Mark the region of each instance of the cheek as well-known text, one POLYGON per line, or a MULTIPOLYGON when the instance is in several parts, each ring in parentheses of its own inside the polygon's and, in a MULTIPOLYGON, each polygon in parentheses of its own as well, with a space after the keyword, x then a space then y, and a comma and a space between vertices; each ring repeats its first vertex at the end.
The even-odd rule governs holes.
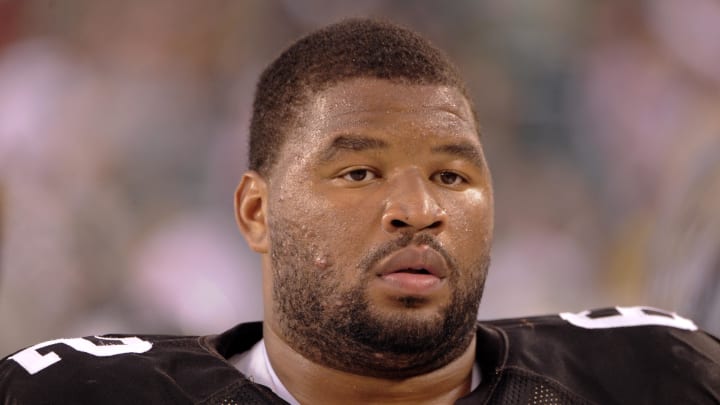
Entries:
POLYGON ((316 256, 315 263, 317 270, 332 273, 334 278, 344 286, 355 285, 362 276, 359 264, 367 254, 370 246, 367 238, 373 233, 369 230, 371 226, 365 218, 361 218, 358 214, 358 210, 348 210, 328 205, 325 211, 317 217, 313 216, 314 220, 318 221, 314 229, 314 234, 318 248, 315 252, 316 256))
POLYGON ((368 247, 362 242, 363 236, 368 232, 364 229, 360 229, 360 221, 353 219, 340 218, 337 216, 330 216, 326 219, 327 223, 320 227, 318 237, 318 246, 322 247, 317 252, 317 258, 316 262, 319 267, 324 270, 330 270, 342 273, 344 278, 352 276, 360 260, 368 247))
POLYGON ((465 261, 476 259, 479 253, 485 254, 489 249, 492 242, 493 224, 493 209, 491 197, 486 193, 474 191, 466 199, 450 202, 447 209, 449 214, 449 227, 448 232, 455 242, 453 250, 458 258, 465 261))
POLYGON ((360 221, 353 217, 352 210, 343 210, 323 200, 312 199, 309 195, 308 198, 279 198, 273 206, 271 226, 275 233, 283 233, 289 238, 288 242, 301 249, 306 265, 311 265, 313 270, 328 273, 337 272, 352 273, 346 270, 353 265, 352 258, 359 253, 357 249, 360 230, 356 228, 360 221))
POLYGON ((323 236, 334 244, 339 244, 348 248, 355 244, 361 243, 364 238, 370 234, 374 227, 380 227, 378 211, 381 204, 375 194, 359 193, 352 190, 328 190, 324 188, 313 190, 315 198, 312 208, 315 211, 307 213, 308 217, 312 217, 318 226, 318 231, 323 232, 323 236))

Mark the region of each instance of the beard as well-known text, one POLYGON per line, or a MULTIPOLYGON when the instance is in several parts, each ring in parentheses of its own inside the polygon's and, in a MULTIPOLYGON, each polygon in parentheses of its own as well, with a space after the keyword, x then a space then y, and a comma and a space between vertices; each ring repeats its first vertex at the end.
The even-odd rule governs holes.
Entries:
POLYGON ((475 334, 477 313, 489 264, 489 250, 486 246, 469 266, 462 268, 432 235, 424 233, 406 234, 373 250, 360 260, 357 269, 319 269, 317 263, 319 249, 301 225, 276 216, 270 229, 273 288, 273 309, 279 332, 288 345, 311 361, 346 372, 383 378, 405 378, 429 372, 445 365, 458 357, 467 349, 475 334), (451 290, 449 302, 431 314, 417 309, 424 301, 422 297, 406 296, 397 298, 405 308, 381 313, 368 301, 369 272, 372 266, 388 255, 411 244, 425 244, 436 250, 444 257, 449 269, 447 281, 451 290), (341 288, 341 271, 357 272, 359 281, 350 287, 341 288))

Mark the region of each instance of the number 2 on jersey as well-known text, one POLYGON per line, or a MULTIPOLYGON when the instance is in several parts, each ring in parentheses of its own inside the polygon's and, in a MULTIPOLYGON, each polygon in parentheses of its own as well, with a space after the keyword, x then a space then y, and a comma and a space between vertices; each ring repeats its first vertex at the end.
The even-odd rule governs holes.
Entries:
POLYGON ((62 360, 59 355, 52 351, 43 355, 36 350, 52 345, 59 344, 64 344, 78 351, 100 357, 104 357, 132 353, 142 353, 146 352, 152 348, 152 343, 136 337, 118 338, 111 338, 95 337, 98 339, 112 342, 111 344, 97 345, 91 341, 84 338, 58 339, 37 344, 27 348, 8 358, 14 360, 30 374, 32 375, 62 360))

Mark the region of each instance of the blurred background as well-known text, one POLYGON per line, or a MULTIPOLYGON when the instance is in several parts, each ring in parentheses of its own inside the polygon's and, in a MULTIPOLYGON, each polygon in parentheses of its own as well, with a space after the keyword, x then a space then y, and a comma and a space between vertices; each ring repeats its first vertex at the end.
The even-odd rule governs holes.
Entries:
POLYGON ((497 225, 493 261, 480 314, 481 319, 559 312, 614 305, 652 305, 677 312, 720 334, 720 37, 720 3, 716 0, 591 1, 536 0, 438 1, 152 0, 106 1, 0 0, 0 356, 40 340, 108 332, 204 334, 218 332, 238 322, 261 319, 259 259, 246 247, 234 223, 231 195, 246 165, 246 137, 255 82, 262 68, 298 36, 347 16, 381 16, 406 25, 427 36, 454 59, 466 77, 477 104, 496 189, 497 225))

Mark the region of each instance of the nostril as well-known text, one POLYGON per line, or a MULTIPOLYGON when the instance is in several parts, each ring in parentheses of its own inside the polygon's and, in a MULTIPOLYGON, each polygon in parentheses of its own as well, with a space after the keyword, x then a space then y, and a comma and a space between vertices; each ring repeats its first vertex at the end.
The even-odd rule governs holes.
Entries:
POLYGON ((409 225, 401 220, 395 219, 390 222, 393 227, 398 228, 406 227, 409 225))
POLYGON ((440 227, 442 225, 442 221, 435 221, 426 228, 432 229, 440 227))

